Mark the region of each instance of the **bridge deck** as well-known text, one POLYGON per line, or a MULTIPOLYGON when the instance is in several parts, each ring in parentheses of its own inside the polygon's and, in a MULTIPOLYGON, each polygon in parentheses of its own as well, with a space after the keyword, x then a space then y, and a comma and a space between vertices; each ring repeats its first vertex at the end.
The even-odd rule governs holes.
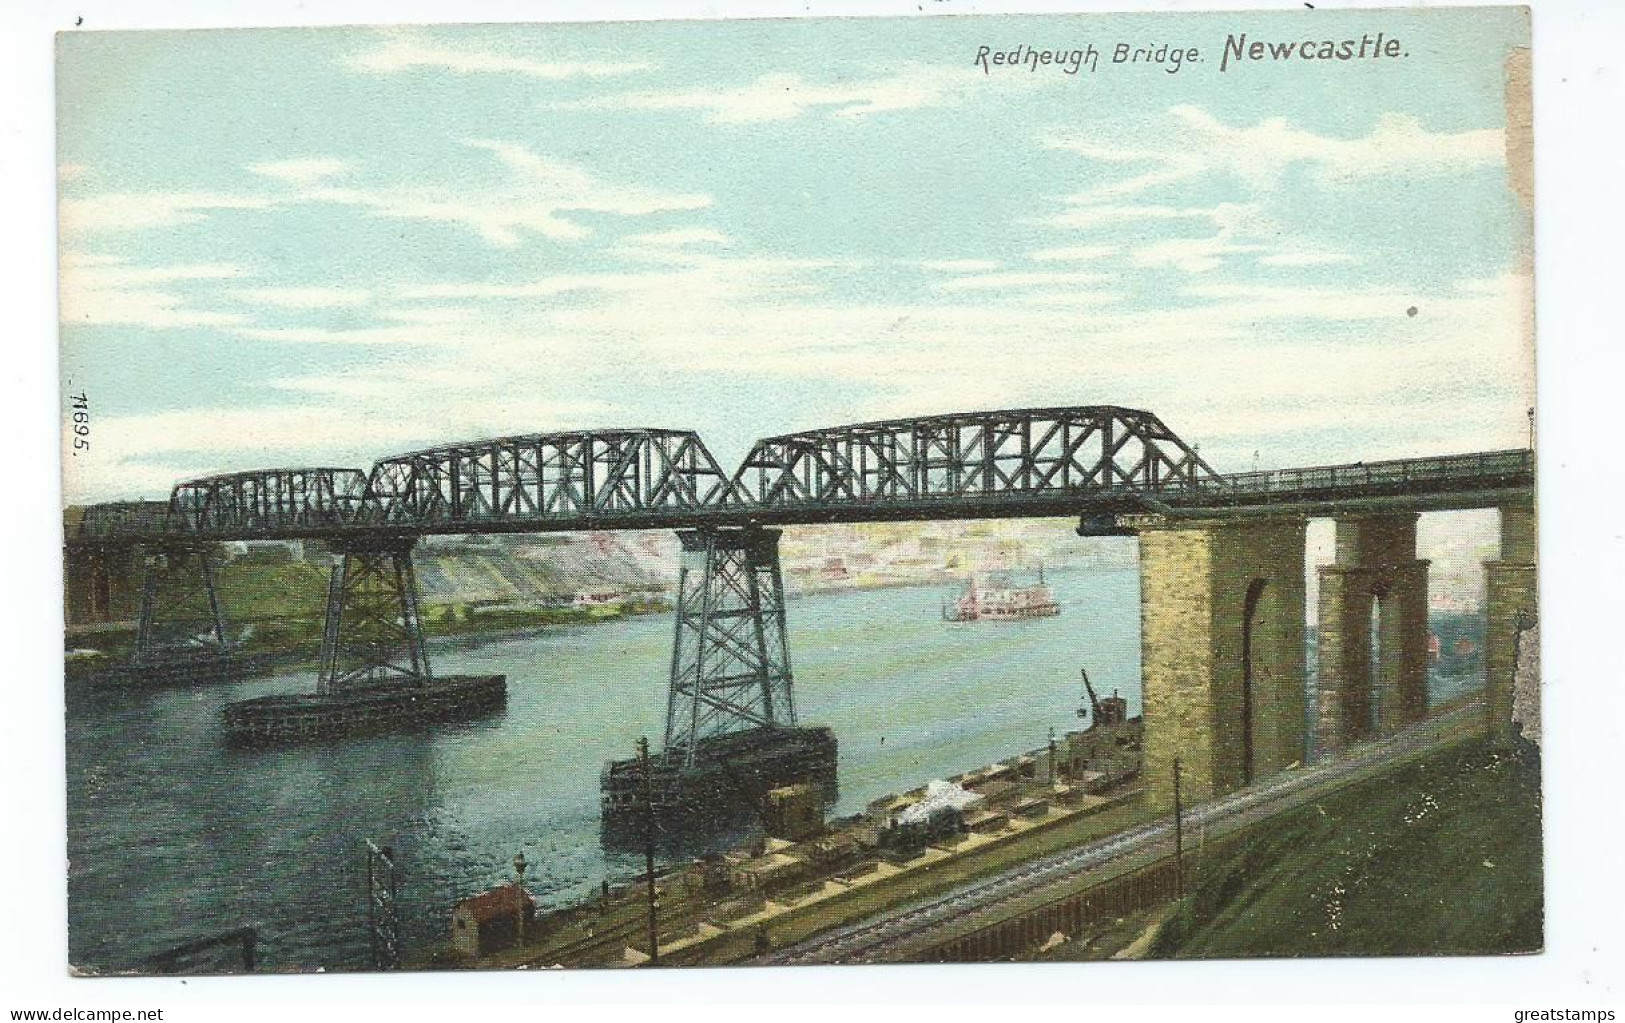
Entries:
POLYGON ((396 514, 369 519, 362 501, 341 520, 312 515, 212 525, 194 516, 159 515, 160 503, 95 506, 68 538, 69 545, 161 543, 187 539, 232 540, 320 539, 382 531, 410 535, 651 530, 735 526, 852 523, 882 521, 1057 517, 1146 513, 1185 517, 1216 518, 1273 513, 1322 514, 1362 509, 1453 510, 1490 507, 1530 498, 1535 485, 1534 455, 1522 449, 1341 465, 1283 469, 1210 477, 1195 483, 1157 489, 1133 484, 1011 487, 924 494, 855 493, 821 497, 781 495, 765 504, 734 493, 725 504, 640 507, 633 502, 611 509, 505 514, 486 505, 462 515, 434 514, 417 519, 396 514))

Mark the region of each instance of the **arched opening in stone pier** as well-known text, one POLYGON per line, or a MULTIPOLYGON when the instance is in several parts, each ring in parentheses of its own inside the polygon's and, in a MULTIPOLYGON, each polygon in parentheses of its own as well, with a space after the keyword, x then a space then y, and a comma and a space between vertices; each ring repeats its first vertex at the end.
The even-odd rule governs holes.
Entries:
POLYGON ((1364 722, 1364 734, 1371 735, 1380 734, 1384 726, 1384 718, 1391 710, 1392 694, 1388 692, 1384 669, 1388 664, 1384 649, 1383 625, 1385 610, 1385 587, 1377 586, 1371 591, 1368 624, 1369 643, 1366 685, 1372 695, 1368 702, 1368 713, 1364 722))
POLYGON ((1252 784, 1256 769, 1254 744, 1256 701, 1254 695, 1255 672, 1254 655, 1254 634, 1260 623, 1259 609, 1268 581, 1261 578, 1252 580, 1248 587, 1242 618, 1242 647, 1241 724, 1243 784, 1252 784))
POLYGON ((1351 744, 1387 735, 1435 709, 1479 692, 1485 673, 1486 615, 1485 563, 1496 558, 1499 514, 1493 508, 1476 510, 1366 514, 1312 520, 1309 526, 1307 565, 1311 756, 1325 755, 1351 744))

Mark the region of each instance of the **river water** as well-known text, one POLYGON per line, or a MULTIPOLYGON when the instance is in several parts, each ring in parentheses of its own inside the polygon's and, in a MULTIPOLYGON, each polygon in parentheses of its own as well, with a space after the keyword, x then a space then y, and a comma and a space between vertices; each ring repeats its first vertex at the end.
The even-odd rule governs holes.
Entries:
MULTIPOLYGON (((193 938, 251 924, 258 929, 262 969, 366 968, 365 839, 396 848, 407 942, 419 949, 444 937, 454 901, 512 878, 511 859, 522 849, 529 864, 528 886, 544 907, 566 904, 640 872, 640 859, 602 852, 598 842, 598 776, 605 760, 631 755, 638 735, 661 739, 671 635, 669 614, 480 643, 437 643, 430 648, 437 673, 506 673, 510 696, 504 716, 423 734, 377 737, 288 750, 230 750, 221 743, 220 707, 230 700, 313 688, 308 673, 171 691, 69 693, 67 742, 70 961, 83 969, 137 969, 145 957, 193 938)), ((1076 728, 1082 665, 1103 696, 1117 689, 1139 714, 1139 584, 1134 568, 1099 568, 1052 574, 1062 616, 1028 622, 957 624, 940 621, 941 587, 917 587, 807 596, 790 603, 789 618, 799 720, 833 727, 840 745, 840 814, 855 812, 877 797, 1044 745, 1049 728, 1076 728)))
MULTIPOLYGON (((668 614, 487 642, 434 644, 436 673, 506 673, 509 703, 502 717, 416 735, 374 737, 290 750, 250 751, 223 748, 219 707, 230 700, 312 688, 308 673, 184 690, 70 694, 67 735, 70 958, 77 966, 107 970, 136 968, 144 957, 196 937, 249 924, 259 927, 262 963, 270 969, 356 968, 367 965, 364 839, 394 846, 401 869, 401 900, 410 941, 419 946, 442 937, 455 900, 512 878, 512 856, 523 848, 531 890, 543 905, 561 905, 639 873, 639 858, 603 853, 598 844, 598 774, 607 759, 630 756, 638 735, 662 736, 672 626, 668 614)), ((1138 579, 1132 567, 1059 573, 1051 579, 1064 615, 1032 622, 956 624, 940 621, 941 587, 923 587, 811 595, 792 601, 788 617, 801 723, 831 725, 840 742, 840 814, 854 812, 879 796, 1043 745, 1049 732, 1078 726, 1080 664, 1103 693, 1118 689, 1139 712, 1138 579)))

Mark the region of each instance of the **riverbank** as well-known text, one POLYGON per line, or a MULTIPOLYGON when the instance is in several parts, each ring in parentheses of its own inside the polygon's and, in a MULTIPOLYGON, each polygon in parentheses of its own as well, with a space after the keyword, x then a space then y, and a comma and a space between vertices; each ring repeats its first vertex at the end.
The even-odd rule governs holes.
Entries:
MULTIPOLYGON (((975 801, 948 824, 935 815, 915 833, 893 822, 936 790, 925 786, 874 800, 865 812, 833 822, 795 840, 766 837, 736 849, 673 866, 658 875, 660 962, 665 965, 738 963, 773 947, 782 947, 1027 860, 1140 823, 1144 813, 1138 788, 1140 721, 1067 735, 1054 749, 1033 750, 945 780, 975 801)), ((509 969, 521 966, 632 966, 647 961, 647 889, 639 881, 604 887, 597 896, 571 907, 539 916, 527 928, 525 947, 508 947, 474 958, 440 947, 413 964, 420 968, 509 969)))
MULTIPOLYGON (((646 616, 670 613, 670 604, 659 599, 586 606, 511 607, 487 608, 464 605, 429 606, 424 609, 423 628, 426 641, 468 650, 486 644, 537 636, 551 629, 605 624, 646 616)), ((234 662, 233 677, 243 680, 317 668, 321 641, 321 611, 314 618, 280 617, 244 620, 234 662)), ((128 662, 134 643, 134 627, 103 628, 94 634, 72 637, 73 649, 65 665, 69 682, 90 682, 128 662)))

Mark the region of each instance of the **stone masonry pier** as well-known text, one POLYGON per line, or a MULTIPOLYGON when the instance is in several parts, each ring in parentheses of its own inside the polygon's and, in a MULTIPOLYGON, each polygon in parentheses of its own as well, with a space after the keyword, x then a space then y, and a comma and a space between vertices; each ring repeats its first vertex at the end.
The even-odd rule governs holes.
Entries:
POLYGON ((1427 710, 1428 626, 1428 562, 1416 559, 1416 513, 1340 517, 1336 521, 1336 561, 1319 569, 1317 747, 1334 752, 1351 743, 1390 733, 1423 717, 1427 710))
POLYGON ((1173 807, 1173 758, 1180 758, 1183 798, 1193 803, 1210 799, 1301 762, 1306 740, 1305 575, 1305 521, 1301 516, 1264 519, 1139 524, 1146 770, 1151 804, 1161 810, 1173 807))

